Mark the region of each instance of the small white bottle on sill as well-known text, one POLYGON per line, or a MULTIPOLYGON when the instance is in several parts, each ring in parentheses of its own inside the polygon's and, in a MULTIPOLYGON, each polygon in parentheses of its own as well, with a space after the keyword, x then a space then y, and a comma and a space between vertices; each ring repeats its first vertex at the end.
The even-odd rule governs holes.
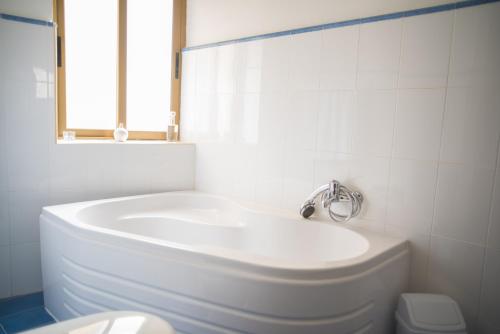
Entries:
POLYGON ((178 140, 178 126, 176 123, 176 114, 175 110, 170 112, 169 122, 167 126, 166 136, 166 140, 169 142, 174 142, 178 140))
POLYGON ((124 128, 123 123, 120 123, 118 129, 117 127, 114 131, 114 137, 115 141, 120 142, 125 142, 128 138, 128 130, 124 128))

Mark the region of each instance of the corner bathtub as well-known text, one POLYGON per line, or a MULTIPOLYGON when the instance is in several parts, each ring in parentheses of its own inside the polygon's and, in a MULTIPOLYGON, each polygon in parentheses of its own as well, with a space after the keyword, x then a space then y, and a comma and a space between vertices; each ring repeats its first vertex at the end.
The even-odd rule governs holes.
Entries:
POLYGON ((44 208, 40 217, 44 297, 47 309, 59 320, 110 310, 128 310, 152 313, 169 321, 179 333, 260 333, 264 334, 323 333, 327 334, 366 333, 386 334, 393 332, 393 313, 398 296, 407 286, 409 260, 407 243, 403 240, 353 230, 331 223, 300 219, 297 215, 285 214, 243 205, 221 197, 195 192, 172 192, 166 193, 69 204, 44 208))

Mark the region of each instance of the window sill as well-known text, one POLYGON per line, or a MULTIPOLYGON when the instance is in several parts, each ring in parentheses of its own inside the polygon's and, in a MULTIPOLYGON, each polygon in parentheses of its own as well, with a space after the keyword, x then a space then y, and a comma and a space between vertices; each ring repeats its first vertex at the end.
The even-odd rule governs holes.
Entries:
POLYGON ((69 141, 62 139, 57 139, 57 144, 66 145, 96 144, 119 145, 192 145, 195 143, 176 141, 178 142, 170 142, 163 140, 131 140, 124 142, 118 142, 113 139, 78 139, 69 141))

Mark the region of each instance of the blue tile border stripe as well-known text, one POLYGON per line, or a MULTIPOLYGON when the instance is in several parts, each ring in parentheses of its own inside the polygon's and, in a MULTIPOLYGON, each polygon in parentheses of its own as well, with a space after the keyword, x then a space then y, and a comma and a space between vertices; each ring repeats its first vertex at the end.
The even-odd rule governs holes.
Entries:
POLYGON ((42 26, 53 27, 54 23, 50 21, 46 21, 38 19, 34 19, 25 17, 7 14, 0 13, 0 18, 6 20, 18 22, 30 24, 42 26))
POLYGON ((490 3, 499 2, 500 0, 468 0, 458 2, 430 7, 423 8, 405 11, 386 14, 331 23, 307 27, 258 35, 211 43, 184 48, 182 51, 185 52, 202 49, 216 47, 233 44, 248 42, 257 40, 273 38, 283 36, 292 35, 310 32, 337 28, 359 24, 363 24, 380 21, 396 19, 440 12, 481 5, 490 3))

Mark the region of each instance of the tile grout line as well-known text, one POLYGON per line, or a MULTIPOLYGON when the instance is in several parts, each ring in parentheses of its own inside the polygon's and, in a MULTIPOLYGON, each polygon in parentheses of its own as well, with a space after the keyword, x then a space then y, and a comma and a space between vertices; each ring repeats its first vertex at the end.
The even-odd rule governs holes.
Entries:
POLYGON ((480 318, 481 306, 481 301, 483 296, 484 284, 484 280, 486 279, 487 265, 487 258, 489 251, 489 236, 492 224, 493 218, 493 201, 495 197, 498 190, 496 186, 496 179, 498 176, 499 169, 498 163, 500 156, 500 136, 498 136, 497 143, 497 158, 495 166, 495 171, 493 175, 493 184, 492 189, 490 195, 490 202, 489 220, 486 233, 486 237, 485 244, 483 252, 483 263, 481 273, 481 278, 479 286, 479 293, 477 314, 477 318, 478 322, 480 318))
POLYGON ((449 86, 452 61, 452 54, 455 41, 456 27, 456 19, 457 11, 456 8, 453 12, 453 18, 450 44, 449 48, 448 65, 446 84, 444 88, 444 98, 443 111, 441 119, 441 129, 437 165, 434 187, 432 216, 429 234, 428 247, 428 251, 425 268, 425 279, 426 281, 424 286, 428 289, 428 285, 430 273, 431 252, 433 235, 435 235, 434 230, 437 211, 438 210, 437 199, 439 183, 440 167, 442 163, 441 159, 444 134, 445 119, 448 103, 448 90, 449 86))
POLYGON ((399 104, 399 89, 401 73, 401 69, 403 56, 403 45, 405 29, 405 20, 401 18, 400 48, 399 49, 399 59, 397 72, 397 76, 394 90, 395 92, 395 108, 393 118, 392 117, 393 125, 391 143, 391 152, 389 158, 389 164, 386 197, 385 217, 384 228, 384 232, 387 233, 388 220, 389 206, 389 195, 392 176, 393 167, 394 159, 394 150, 396 131, 396 123, 399 104))

